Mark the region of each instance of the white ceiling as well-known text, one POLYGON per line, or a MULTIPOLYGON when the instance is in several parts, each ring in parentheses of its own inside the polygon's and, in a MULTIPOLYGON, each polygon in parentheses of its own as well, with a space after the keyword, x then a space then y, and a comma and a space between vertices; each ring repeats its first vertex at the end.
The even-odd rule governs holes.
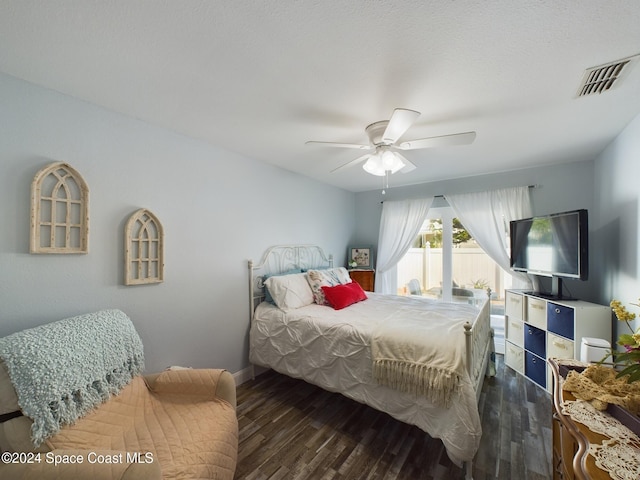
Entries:
POLYGON ((355 167, 331 174, 330 170, 362 154, 358 151, 304 145, 307 140, 366 143, 365 126, 375 121, 388 119, 396 106, 420 111, 422 115, 402 139, 407 140, 474 130, 478 133, 474 145, 405 152, 418 167, 414 172, 394 174, 389 183, 395 186, 594 158, 640 111, 640 62, 636 62, 619 86, 600 96, 575 98, 584 69, 640 53, 640 3, 636 0, 531 0, 527 1, 499 0, 348 0, 0 0, 0 71, 43 86, 349 190, 360 191, 380 188, 381 180, 355 167))

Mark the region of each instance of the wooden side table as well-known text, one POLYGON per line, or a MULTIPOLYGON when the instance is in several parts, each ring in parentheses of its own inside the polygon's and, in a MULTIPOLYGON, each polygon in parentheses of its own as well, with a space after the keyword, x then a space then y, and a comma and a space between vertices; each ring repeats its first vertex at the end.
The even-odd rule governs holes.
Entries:
MULTIPOLYGON (((569 370, 575 369, 580 370, 585 367, 570 365, 563 365, 563 360, 549 359, 553 374, 553 413, 552 429, 553 441, 553 480, 573 479, 580 480, 606 480, 612 478, 608 472, 598 467, 593 456, 589 454, 590 446, 601 445, 611 437, 592 431, 588 426, 574 420, 568 415, 563 414, 562 401, 574 401, 575 397, 570 392, 562 390, 561 381, 567 374, 569 370)), ((605 411, 599 414, 605 416, 610 414, 605 411)), ((626 426, 632 428, 627 422, 621 422, 626 426)))
POLYGON ((375 275, 373 269, 350 269, 349 272, 350 278, 361 286, 364 291, 374 292, 374 285, 375 275))

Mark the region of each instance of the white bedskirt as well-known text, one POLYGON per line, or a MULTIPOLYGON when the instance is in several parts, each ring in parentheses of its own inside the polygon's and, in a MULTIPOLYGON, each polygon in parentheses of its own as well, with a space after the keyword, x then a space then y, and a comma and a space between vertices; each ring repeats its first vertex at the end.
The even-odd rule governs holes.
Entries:
MULTIPOLYGON (((473 322, 479 313, 478 309, 470 305, 445 303, 417 297, 400 297, 368 293, 369 299, 338 311, 314 304, 287 313, 264 301, 256 309, 250 332, 250 360, 253 364, 270 368, 292 377, 302 379, 329 391, 338 392, 352 399, 389 414, 400 421, 417 426, 431 436, 442 440, 450 458, 456 464, 472 460, 478 448, 482 433, 475 393, 469 375, 462 375, 460 390, 455 395, 451 408, 436 407, 424 397, 403 393, 375 383, 372 374, 371 339, 377 324, 385 319, 397 317, 399 311, 405 310, 408 316, 412 310, 430 308, 439 312, 448 311, 457 321, 464 319, 473 322)), ((464 349, 465 336, 461 325, 459 339, 464 349)))

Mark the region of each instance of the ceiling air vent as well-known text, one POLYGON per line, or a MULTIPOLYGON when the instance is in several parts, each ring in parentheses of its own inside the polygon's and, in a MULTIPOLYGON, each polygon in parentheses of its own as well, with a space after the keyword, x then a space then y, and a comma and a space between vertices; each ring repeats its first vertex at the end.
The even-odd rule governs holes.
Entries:
POLYGON ((638 55, 630 57, 607 64, 591 68, 586 70, 583 76, 582 82, 578 91, 578 97, 580 97, 603 93, 619 83, 624 74, 629 70, 632 62, 638 58, 638 55))

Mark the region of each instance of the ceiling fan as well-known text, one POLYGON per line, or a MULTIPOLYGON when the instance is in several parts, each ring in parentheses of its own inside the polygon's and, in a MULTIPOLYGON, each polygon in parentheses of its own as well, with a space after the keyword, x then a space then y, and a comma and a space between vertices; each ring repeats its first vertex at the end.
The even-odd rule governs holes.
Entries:
POLYGON ((370 145, 316 141, 307 141, 306 145, 319 145, 323 146, 366 150, 371 151, 334 169, 332 173, 357 164, 366 160, 362 168, 370 174, 380 176, 387 176, 400 171, 404 173, 414 170, 416 166, 397 151, 448 146, 467 145, 472 143, 477 135, 474 131, 407 141, 397 143, 403 134, 412 126, 421 113, 408 109, 396 108, 393 113, 390 120, 378 121, 367 126, 365 130, 370 140, 370 145))

